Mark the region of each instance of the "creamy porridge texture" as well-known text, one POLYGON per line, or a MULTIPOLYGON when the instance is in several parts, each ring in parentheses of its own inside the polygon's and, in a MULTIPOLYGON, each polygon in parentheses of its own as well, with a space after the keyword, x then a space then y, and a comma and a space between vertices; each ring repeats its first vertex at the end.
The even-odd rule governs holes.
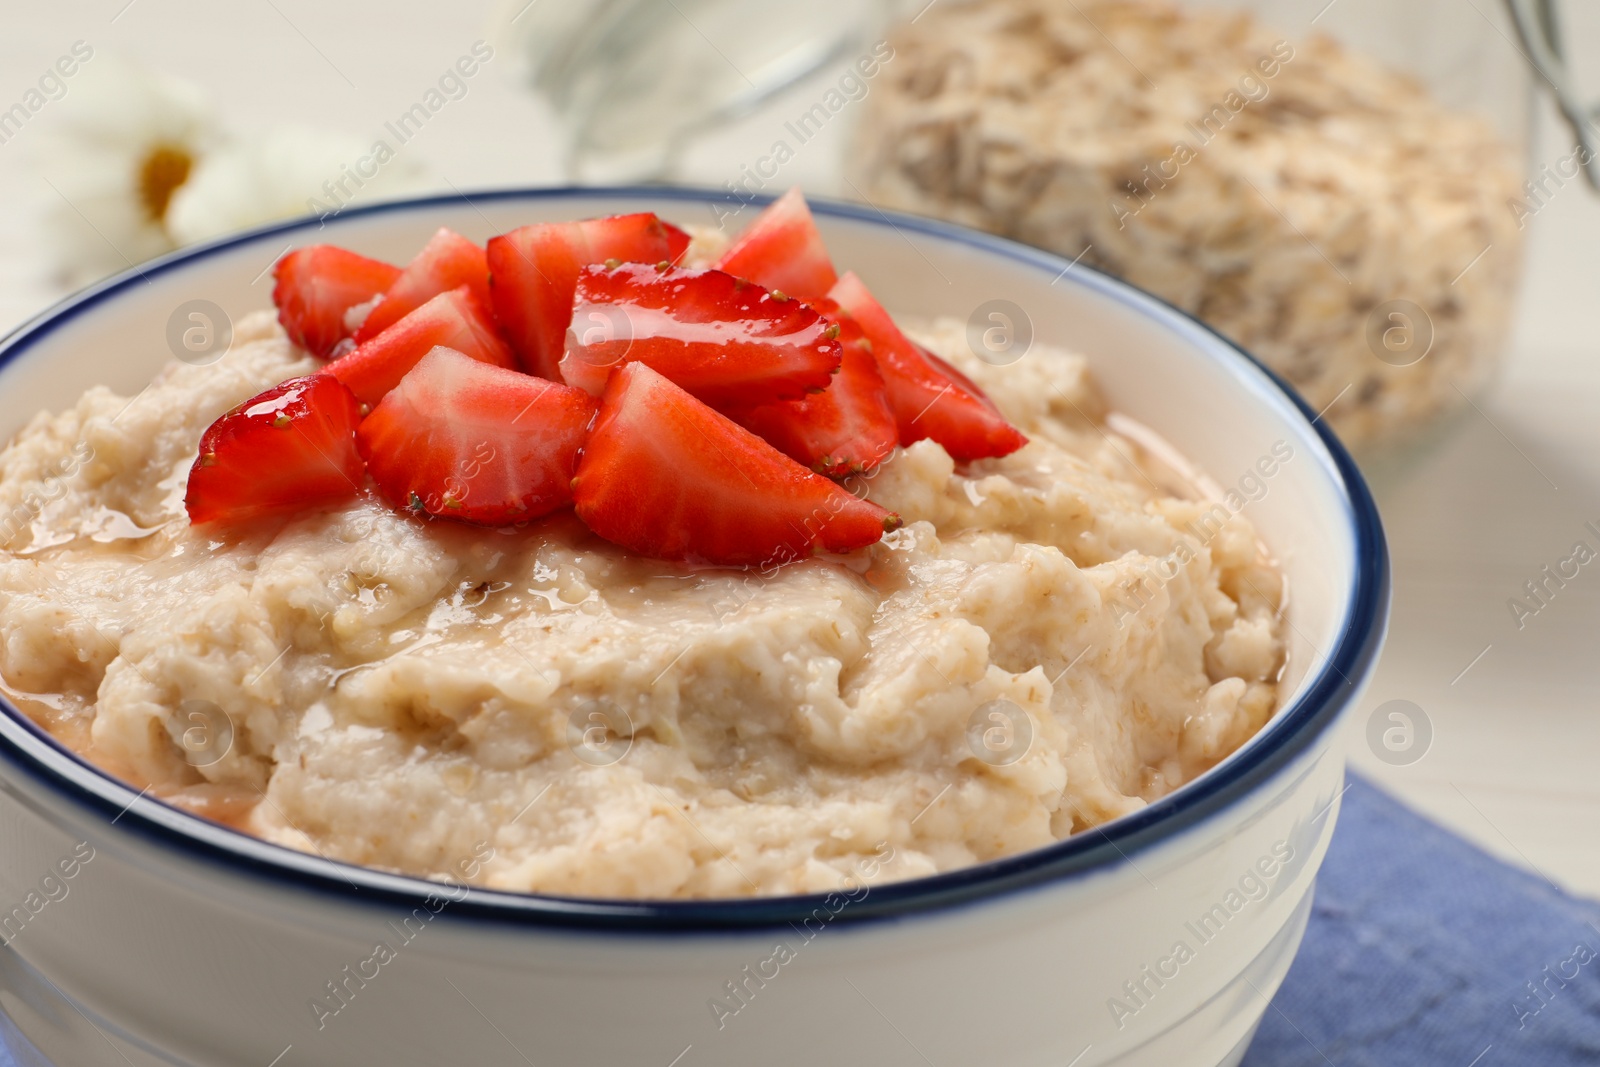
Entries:
POLYGON ((1104 406, 1078 357, 1041 349, 1007 369, 967 357, 960 324, 933 323, 918 336, 976 379, 1032 441, 1015 454, 959 468, 932 440, 910 445, 858 484, 907 523, 870 549, 758 571, 696 569, 643 558, 593 537, 567 512, 516 530, 494 531, 406 517, 368 498, 222 540, 184 518, 183 481, 208 423, 273 383, 317 368, 264 312, 241 323, 234 349, 216 366, 170 365, 137 403, 94 388, 71 411, 37 417, 0 456, 0 515, 22 519, 0 528, 0 676, 24 709, 70 746, 155 795, 287 845, 370 866, 511 889, 598 896, 711 897, 827 890, 847 883, 887 843, 893 852, 875 880, 916 877, 1034 848, 1140 807, 1200 773, 1246 740, 1273 712, 1282 660, 1280 575, 1243 517, 1223 517, 1131 441, 1107 430, 1104 406))

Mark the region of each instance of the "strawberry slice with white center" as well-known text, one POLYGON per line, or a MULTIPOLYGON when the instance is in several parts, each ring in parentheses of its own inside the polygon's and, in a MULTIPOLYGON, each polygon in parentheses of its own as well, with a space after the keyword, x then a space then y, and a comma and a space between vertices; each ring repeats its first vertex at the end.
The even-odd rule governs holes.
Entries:
POLYGON ((826 296, 837 281, 838 277, 809 208, 798 187, 794 187, 766 208, 732 244, 714 266, 719 269, 803 300, 812 301, 826 296))
POLYGON ((329 245, 315 245, 290 252, 275 265, 273 300, 279 311, 279 320, 291 340, 320 358, 326 358, 350 332, 345 319, 350 308, 370 301, 393 285, 401 273, 400 268, 329 245))
POLYGON ((796 299, 776 296, 760 286, 717 270, 693 270, 623 264, 584 267, 577 280, 572 332, 559 370, 565 381, 598 396, 614 368, 626 362, 643 362, 711 406, 748 405, 801 396, 826 387, 842 361, 836 326, 796 299))
POLYGON ((353 338, 357 346, 369 340, 437 295, 467 285, 485 308, 490 306, 487 259, 484 249, 447 228, 441 228, 383 293, 379 301, 366 316, 353 338))
POLYGON ((356 496, 365 484, 365 470, 354 439, 360 416, 358 402, 340 382, 321 374, 287 380, 229 411, 205 430, 187 484, 186 507, 192 524, 242 521, 340 503, 356 496))
POLYGON ((900 524, 899 517, 804 468, 642 363, 628 363, 612 374, 573 481, 576 513, 599 536, 648 557, 731 566, 786 563, 823 551, 845 553, 873 543, 900 524))
POLYGON ((953 458, 962 462, 1010 454, 1027 443, 1027 438, 1009 423, 979 387, 942 360, 933 357, 907 338, 852 271, 842 277, 830 295, 859 324, 870 343, 885 384, 889 404, 898 424, 901 445, 929 438, 942 445, 953 458))
POLYGON ((492 307, 525 371, 559 382, 558 364, 562 356, 573 307, 573 295, 580 267, 603 262, 677 263, 689 246, 690 236, 649 212, 576 222, 533 224, 490 239, 486 250, 491 279, 492 307))
POLYGON ((498 367, 515 368, 516 358, 498 331, 491 313, 467 285, 435 296, 350 353, 330 362, 323 372, 341 380, 366 406, 376 406, 434 347, 445 346, 478 361, 498 367))
POLYGON ((534 520, 570 503, 578 453, 595 414, 595 401, 582 391, 512 370, 490 365, 443 347, 428 353, 358 428, 357 444, 382 495, 396 508, 494 527, 534 520))
POLYGON ((821 474, 836 477, 872 470, 893 451, 899 440, 898 428, 870 345, 858 324, 827 297, 813 305, 840 328, 839 339, 843 352, 840 370, 822 393, 730 412, 733 418, 795 460, 821 474))

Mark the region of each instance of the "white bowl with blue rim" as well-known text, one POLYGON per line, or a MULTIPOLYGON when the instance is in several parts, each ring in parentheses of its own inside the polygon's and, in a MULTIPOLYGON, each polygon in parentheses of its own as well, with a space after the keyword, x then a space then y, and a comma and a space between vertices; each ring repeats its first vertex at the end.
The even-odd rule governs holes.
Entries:
MULTIPOLYGON (((140 795, 62 747, 9 705, 0 708, 0 1026, 22 1067, 301 1067, 305 1065, 574 1064, 691 1067, 806 1064, 1073 1067, 1236 1064, 1295 955, 1337 813, 1345 766, 1335 727, 1369 677, 1386 628, 1387 556, 1375 505, 1344 449, 1272 373, 1201 324, 1133 287, 1040 251, 945 224, 823 201, 813 210, 836 261, 858 272, 889 309, 913 315, 962 314, 998 298, 1027 309, 1036 338, 1084 353, 1114 407, 1156 431, 1225 488, 1243 486, 1247 514, 1288 574, 1290 653, 1280 710, 1255 738, 1210 772, 1138 812, 1035 852, 853 895, 694 902, 598 901, 455 888, 339 863, 266 843, 140 795)), ((405 201, 267 228, 168 256, 69 299, 0 341, 0 440, 42 409, 61 410, 96 383, 135 394, 171 356, 166 336, 174 308, 207 299, 235 318, 271 303, 269 266, 287 247, 326 241, 401 263, 441 224, 479 240, 528 222, 651 210, 675 221, 712 224, 729 210, 725 193, 656 188, 512 191, 405 201)))

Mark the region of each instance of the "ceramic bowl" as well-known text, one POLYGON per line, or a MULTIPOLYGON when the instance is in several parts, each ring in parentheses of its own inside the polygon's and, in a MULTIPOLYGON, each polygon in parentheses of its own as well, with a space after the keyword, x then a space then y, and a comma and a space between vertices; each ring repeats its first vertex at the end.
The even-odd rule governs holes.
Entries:
MULTIPOLYGON (((1252 741, 1204 776, 1134 814, 1034 853, 845 896, 663 903, 566 899, 445 887, 279 848, 164 805, 95 770, 9 708, 0 709, 0 999, 18 1061, 87 1067, 268 1067, 535 1063, 675 1067, 764 1064, 1079 1066, 1236 1064, 1294 956, 1337 813, 1345 763, 1333 727, 1356 700, 1381 644, 1389 601, 1385 545, 1372 500, 1344 450, 1285 386, 1242 351, 1162 301, 1087 268, 998 238, 862 206, 817 203, 816 216, 837 262, 855 269, 889 308, 914 315, 969 314, 995 298, 1023 308, 1037 338, 1085 353, 1113 406, 1164 436, 1242 505, 1288 573, 1291 648, 1280 711, 1252 741)), ((401 262, 442 224, 478 240, 529 222, 653 210, 673 220, 714 225, 730 208, 721 193, 670 189, 558 189, 413 200, 280 225, 174 254, 74 296, 9 336, 0 347, 0 440, 41 409, 62 409, 96 383, 134 395, 169 357, 168 322, 185 302, 208 299, 234 318, 270 304, 270 264, 290 246, 326 241, 401 262)))

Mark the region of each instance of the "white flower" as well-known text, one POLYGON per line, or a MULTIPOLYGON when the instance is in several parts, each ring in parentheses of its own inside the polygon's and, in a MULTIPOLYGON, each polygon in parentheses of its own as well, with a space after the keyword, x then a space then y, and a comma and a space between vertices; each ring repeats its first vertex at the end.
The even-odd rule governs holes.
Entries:
POLYGON ((218 124, 201 88, 174 78, 150 73, 105 56, 83 69, 63 103, 57 129, 42 144, 41 170, 55 190, 47 219, 57 267, 70 283, 81 285, 174 248, 166 222, 173 196, 188 180, 198 163, 220 140, 218 124))
POLYGON ((198 242, 284 218, 335 213, 351 202, 363 202, 417 191, 429 186, 422 168, 383 141, 365 142, 359 138, 300 127, 284 127, 250 141, 231 144, 203 160, 193 176, 174 196, 168 219, 170 231, 180 243, 198 242))
POLYGON ((201 88, 106 57, 85 68, 62 105, 59 127, 44 143, 40 169, 55 191, 47 219, 56 266, 67 282, 79 286, 184 245, 289 217, 335 214, 349 204, 417 191, 427 186, 421 166, 383 140, 368 143, 356 137, 290 126, 256 137, 227 140, 201 88))

